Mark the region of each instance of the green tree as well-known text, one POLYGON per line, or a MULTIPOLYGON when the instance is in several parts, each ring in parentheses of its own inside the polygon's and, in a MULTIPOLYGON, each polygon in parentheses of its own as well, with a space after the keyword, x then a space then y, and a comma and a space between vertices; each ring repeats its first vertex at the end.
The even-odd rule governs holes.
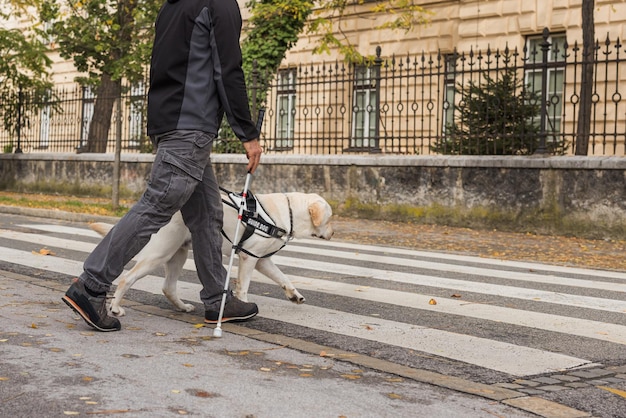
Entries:
MULTIPOLYGON (((48 72, 51 62, 46 54, 47 47, 41 38, 33 32, 24 32, 18 29, 10 29, 0 26, 0 87, 0 97, 3 128, 8 132, 11 138, 15 138, 21 128, 28 122, 25 115, 42 107, 44 102, 41 98, 47 95, 52 86, 48 72)), ((6 9, 7 13, 0 12, 0 20, 7 20, 11 14, 14 18, 23 16, 26 12, 27 3, 20 1, 0 2, 6 9)), ((14 147, 10 145, 7 149, 14 147)))
MULTIPOLYGON (((259 74, 275 73, 286 53, 297 41, 303 31, 318 39, 313 53, 327 53, 335 47, 348 63, 362 63, 373 57, 362 55, 345 34, 342 28, 348 6, 356 3, 351 0, 324 0, 317 2, 310 0, 251 0, 246 4, 250 11, 247 34, 242 47, 244 54, 244 66, 251 75, 252 63, 256 61, 259 74)), ((374 29, 395 29, 409 31, 417 25, 427 23, 430 15, 428 11, 409 0, 378 0, 370 3, 369 12, 374 15, 385 15, 393 18, 378 26, 374 29)), ((367 0, 357 0, 356 5, 364 5, 367 0)))
POLYGON ((472 81, 466 86, 457 85, 456 92, 462 97, 455 109, 456 113, 455 122, 446 128, 445 136, 430 148, 434 152, 443 154, 464 155, 526 155, 534 153, 539 144, 539 127, 533 122, 541 110, 537 102, 523 86, 522 80, 518 78, 514 68, 508 68, 494 79, 487 73, 483 73, 484 83, 480 85, 472 81))
POLYGON ((114 103, 122 94, 122 79, 132 84, 145 79, 146 64, 149 60, 152 45, 154 20, 163 0, 41 0, 40 11, 40 21, 53 23, 48 32, 55 43, 61 56, 66 59, 72 59, 77 70, 84 74, 78 81, 95 89, 94 115, 90 124, 86 148, 80 151, 102 153, 106 151, 114 103))

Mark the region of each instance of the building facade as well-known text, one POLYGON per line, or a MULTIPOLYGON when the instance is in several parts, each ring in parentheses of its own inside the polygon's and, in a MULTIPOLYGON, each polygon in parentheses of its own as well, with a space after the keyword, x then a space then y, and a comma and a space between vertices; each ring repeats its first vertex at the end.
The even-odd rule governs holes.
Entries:
MULTIPOLYGON (((335 27, 361 54, 374 56, 372 63, 357 66, 344 62, 336 51, 326 54, 313 54, 318 38, 310 33, 303 33, 294 48, 289 50, 277 74, 263 75, 259 84, 250 82, 251 96, 266 90, 254 107, 265 107, 266 115, 262 139, 267 152, 301 154, 375 153, 420 155, 441 153, 460 154, 531 154, 539 151, 555 154, 572 154, 577 139, 581 77, 584 62, 594 61, 593 101, 589 155, 623 155, 626 132, 626 105, 620 93, 626 82, 622 62, 626 53, 620 43, 623 38, 626 20, 626 2, 596 0, 594 14, 597 48, 592 58, 582 56, 582 0, 460 0, 456 1, 416 1, 430 13, 430 23, 417 26, 410 31, 375 29, 390 17, 370 11, 372 2, 355 3, 347 7, 344 17, 335 27), (522 128, 490 123, 498 129, 518 133, 471 133, 470 121, 458 119, 469 98, 463 89, 469 85, 482 86, 488 78, 497 83, 510 68, 517 84, 511 97, 536 106, 536 112, 522 128), (489 144, 485 147, 472 147, 472 143, 489 144)), ((93 110, 94 94, 84 87, 68 96, 66 116, 57 118, 45 110, 31 117, 27 139, 31 150, 54 150, 51 143, 66 141, 60 151, 78 149, 84 144, 93 110)), ((125 151, 138 151, 145 140, 144 130, 145 84, 130 86, 124 101, 123 116, 114 122, 124 126, 111 130, 111 135, 123 131, 125 151)), ((73 89, 76 74, 71 63, 61 59, 54 50, 54 40, 50 40, 53 80, 64 92, 73 89)), ((489 122, 494 116, 487 111, 477 116, 489 122)), ((27 21, 11 23, 26 28, 27 21)), ((499 118, 514 119, 513 112, 499 118)), ((244 20, 248 12, 241 1, 244 20)))

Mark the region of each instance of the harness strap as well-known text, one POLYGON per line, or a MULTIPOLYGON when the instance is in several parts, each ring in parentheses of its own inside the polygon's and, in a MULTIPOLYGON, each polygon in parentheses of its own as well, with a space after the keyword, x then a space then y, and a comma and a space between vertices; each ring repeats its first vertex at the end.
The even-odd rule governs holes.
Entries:
MULTIPOLYGON (((289 199, 286 195, 289 210, 290 222, 290 233, 277 226, 268 213, 264 210, 259 203, 259 211, 256 210, 258 201, 249 190, 246 201, 246 206, 248 210, 243 211, 241 219, 245 226, 244 232, 235 250, 236 253, 242 252, 256 258, 266 258, 271 256, 277 252, 285 246, 287 242, 293 238, 293 215, 289 199), (258 256, 248 251, 243 248, 243 243, 253 235, 257 230, 262 235, 273 238, 284 240, 283 245, 277 250, 269 254, 258 256)), ((226 204, 234 209, 239 210, 236 203, 240 203, 241 194, 236 194, 221 187, 219 188, 228 195, 230 200, 221 199, 226 204)), ((232 242, 222 228, 221 233, 231 244, 232 242)))

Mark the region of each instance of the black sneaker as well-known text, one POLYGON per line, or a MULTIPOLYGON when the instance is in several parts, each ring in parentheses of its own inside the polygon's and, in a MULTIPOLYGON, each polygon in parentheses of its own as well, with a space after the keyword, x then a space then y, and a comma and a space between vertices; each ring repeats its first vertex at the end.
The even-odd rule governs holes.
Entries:
MULTIPOLYGON (((233 296, 226 302, 224 309, 222 320, 222 322, 239 322, 244 321, 253 317, 258 314, 258 308, 256 304, 252 303, 244 302, 233 296)), ((219 311, 206 310, 205 313, 205 323, 214 324, 218 323, 219 311)))
POLYGON ((97 330, 105 332, 112 331, 117 331, 121 329, 121 325, 118 319, 108 315, 106 305, 106 293, 97 296, 93 296, 89 294, 82 281, 75 279, 70 287, 62 298, 65 303, 84 319, 86 323, 97 330))

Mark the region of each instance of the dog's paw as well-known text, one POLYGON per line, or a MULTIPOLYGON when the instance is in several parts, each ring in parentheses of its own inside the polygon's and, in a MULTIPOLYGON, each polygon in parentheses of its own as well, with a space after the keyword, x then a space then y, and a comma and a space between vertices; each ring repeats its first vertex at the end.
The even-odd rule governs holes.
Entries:
POLYGON ((187 313, 191 312, 195 310, 195 306, 191 304, 183 304, 183 305, 180 310, 187 313))
POLYGON ((118 317, 125 316, 125 311, 122 307, 118 306, 111 306, 110 309, 111 314, 114 316, 118 317))
POLYGON ((292 302, 297 304, 301 304, 305 303, 306 299, 297 291, 295 291, 292 296, 288 296, 288 299, 292 302))

